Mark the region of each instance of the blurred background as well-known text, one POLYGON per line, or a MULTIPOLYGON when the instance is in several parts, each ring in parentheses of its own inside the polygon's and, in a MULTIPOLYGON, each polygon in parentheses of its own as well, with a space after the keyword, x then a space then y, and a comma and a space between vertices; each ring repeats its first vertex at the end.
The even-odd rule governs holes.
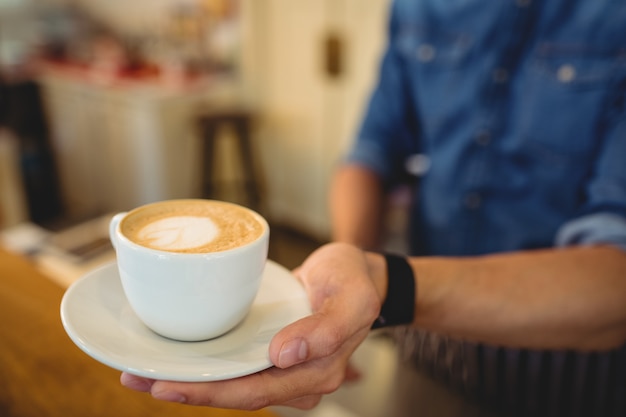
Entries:
MULTIPOLYGON (((65 287, 88 271, 115 258, 108 239, 108 222, 112 214, 154 201, 175 198, 210 197, 245 204, 260 211, 271 223, 270 258, 289 268, 297 266, 314 248, 331 237, 326 202, 331 174, 351 141, 377 74, 378 62, 384 43, 389 0, 0 0, 0 247, 27 257, 48 277, 65 287)), ((364 379, 325 398, 320 406, 309 412, 278 408, 282 417, 372 417, 415 414, 393 396, 404 387, 422 386, 417 401, 425 404, 432 400, 455 415, 469 415, 466 405, 429 381, 404 370, 411 379, 403 379, 390 339, 375 333, 355 354, 355 365, 365 372, 364 379)), ((400 194, 390 218, 389 246, 402 251, 403 200, 400 194)), ((57 302, 49 313, 58 325, 57 302)), ((18 396, 8 398, 8 406, 22 403, 18 396)), ((440 408, 425 411, 425 415, 443 415, 440 408)), ((13 390, 30 394, 31 387, 17 387, 13 390)), ((52 360, 22 357, 23 362, 52 360)))
POLYGON ((272 223, 284 225, 323 241, 330 234, 325 202, 330 174, 352 136, 378 68, 377 62, 384 40, 388 0, 27 0, 0 0, 0 227, 4 229, 28 221, 47 228, 82 222, 156 200, 203 196, 203 169, 209 168, 213 184, 211 197, 246 203, 250 189, 238 185, 249 180, 245 174, 242 146, 233 127, 220 124, 211 161, 202 150, 206 125, 198 125, 204 118, 227 113, 245 119, 249 136, 244 147, 250 147, 259 208, 272 223))
MULTIPOLYGON (((110 215, 153 201, 175 198, 210 197, 245 204, 260 211, 277 231, 290 231, 307 240, 306 252, 330 237, 327 196, 331 174, 352 139, 378 71, 378 61, 384 45, 388 0, 0 0, 0 244, 33 256, 53 274, 68 283, 111 256, 106 227, 110 215)), ((280 261, 288 266, 298 265, 302 258, 283 250, 280 261)), ((272 251, 281 241, 273 239, 272 251)))

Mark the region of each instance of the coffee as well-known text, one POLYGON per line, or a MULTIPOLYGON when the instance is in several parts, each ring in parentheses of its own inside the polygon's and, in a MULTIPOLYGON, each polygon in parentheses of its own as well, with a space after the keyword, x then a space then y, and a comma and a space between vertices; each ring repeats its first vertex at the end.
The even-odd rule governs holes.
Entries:
POLYGON ((127 214, 120 224, 120 231, 127 238, 138 245, 157 250, 181 253, 203 253, 223 251, 243 246, 257 239, 263 234, 264 226, 256 213, 242 207, 224 202, 212 200, 174 200, 151 204, 135 209, 127 214))

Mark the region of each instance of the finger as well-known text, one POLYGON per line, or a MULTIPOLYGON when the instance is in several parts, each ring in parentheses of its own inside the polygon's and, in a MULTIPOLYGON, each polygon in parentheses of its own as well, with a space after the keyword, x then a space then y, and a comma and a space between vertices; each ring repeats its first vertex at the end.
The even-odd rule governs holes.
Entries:
POLYGON ((326 364, 307 363, 300 366, 285 370, 274 368, 255 374, 230 380, 201 383, 191 383, 164 381, 155 381, 151 388, 151 393, 153 397, 160 400, 213 407, 246 410, 256 410, 273 405, 289 405, 301 408, 307 408, 315 405, 317 397, 337 389, 343 379, 344 371, 334 372, 334 376, 330 377, 324 373, 320 373, 318 368, 322 367, 326 364))
POLYGON ((296 408, 302 410, 309 410, 313 408, 318 405, 322 398, 322 395, 309 395, 289 401, 282 405, 296 408))
POLYGON ((334 355, 285 369, 271 368, 263 372, 231 380, 201 383, 189 383, 153 380, 123 373, 121 379, 123 386, 143 392, 150 392, 154 398, 165 401, 207 406, 248 410, 254 410, 273 405, 287 405, 303 409, 311 408, 318 402, 322 395, 335 391, 353 371, 345 369, 355 341, 351 340, 334 355))
POLYGON ((137 376, 124 372, 120 375, 120 381, 122 385, 130 389, 141 392, 150 392, 155 380, 141 377, 137 376))
POLYGON ((348 365, 345 371, 344 383, 345 382, 355 382, 359 381, 362 377, 363 376, 361 372, 355 367, 350 363, 348 363, 348 365))
POLYGON ((291 270, 292 275, 293 275, 297 278, 299 278, 299 274, 301 269, 301 266, 295 268, 291 270))
POLYGON ((164 381, 158 381, 129 374, 123 372, 120 379, 125 387, 142 392, 150 392, 155 399, 171 402, 184 403, 191 405, 208 406, 223 408, 232 408, 246 410, 256 410, 272 405, 281 405, 304 409, 309 409, 315 406, 321 400, 322 395, 336 390, 340 384, 329 383, 333 378, 325 378, 321 381, 316 381, 316 377, 311 375, 302 375, 291 370, 285 371, 274 368, 274 370, 265 371, 268 375, 257 374, 228 381, 201 383, 188 383, 164 381), (307 383, 303 388, 301 383, 304 379, 307 383), (293 375, 283 375, 287 372, 293 375), (310 394, 317 391, 320 393, 310 394))
POLYGON ((378 299, 375 293, 368 289, 363 292, 356 288, 354 297, 348 296, 339 296, 335 298, 330 298, 324 302, 318 311, 311 315, 295 322, 282 329, 271 341, 269 349, 270 359, 275 366, 283 369, 303 362, 328 356, 336 352, 345 342, 356 334, 367 334, 378 313, 378 299), (359 297, 359 301, 350 299, 359 297))

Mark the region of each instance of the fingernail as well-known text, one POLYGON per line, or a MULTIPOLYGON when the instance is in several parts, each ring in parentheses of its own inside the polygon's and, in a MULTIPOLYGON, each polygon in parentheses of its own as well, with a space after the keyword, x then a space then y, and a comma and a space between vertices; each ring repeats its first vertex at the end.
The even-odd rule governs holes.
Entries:
POLYGON ((278 363, 278 367, 283 368, 287 368, 294 365, 302 362, 306 359, 308 352, 308 348, 306 343, 304 339, 300 338, 289 341, 286 343, 280 351, 278 363))
POLYGON ((152 393, 152 394, 155 399, 170 402, 181 403, 185 403, 186 401, 186 397, 179 393, 172 391, 164 391, 160 392, 156 392, 152 393))

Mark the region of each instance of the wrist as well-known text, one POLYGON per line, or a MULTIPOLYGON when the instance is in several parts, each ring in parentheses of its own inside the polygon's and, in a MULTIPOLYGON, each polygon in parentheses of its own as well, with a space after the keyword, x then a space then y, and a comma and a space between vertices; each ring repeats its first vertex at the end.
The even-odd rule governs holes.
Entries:
POLYGON ((383 254, 372 252, 365 252, 366 261, 368 266, 369 275, 377 294, 381 305, 385 300, 387 289, 387 276, 386 261, 383 254))

